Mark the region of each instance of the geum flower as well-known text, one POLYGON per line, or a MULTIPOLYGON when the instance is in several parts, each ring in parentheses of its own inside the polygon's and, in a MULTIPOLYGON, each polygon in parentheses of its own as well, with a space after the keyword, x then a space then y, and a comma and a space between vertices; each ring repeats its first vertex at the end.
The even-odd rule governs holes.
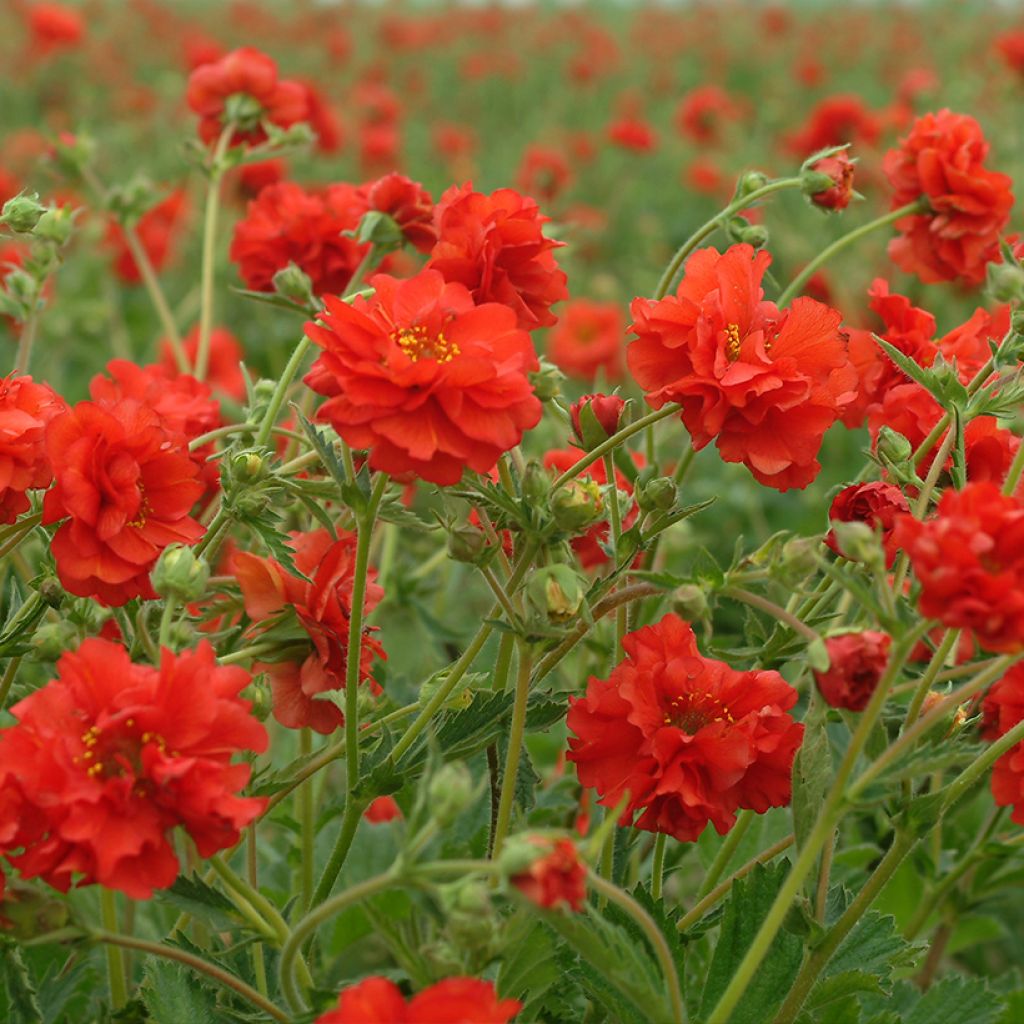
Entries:
POLYGON ((806 487, 821 471, 817 457, 824 435, 855 396, 856 375, 850 364, 838 312, 810 298, 798 298, 784 311, 764 299, 761 281, 772 259, 769 254, 738 243, 721 255, 714 247, 696 251, 688 260, 676 295, 659 300, 636 298, 632 304, 634 341, 627 348, 627 364, 655 410, 673 401, 682 405, 681 417, 698 451, 714 439, 724 461, 744 463, 760 483, 782 490, 806 487))
POLYGON ((502 453, 516 446, 541 417, 541 407, 527 375, 540 366, 528 334, 518 326, 516 314, 506 306, 492 301, 478 306, 465 286, 447 282, 439 271, 426 269, 405 281, 378 274, 370 280, 376 294, 348 303, 328 295, 319 323, 307 324, 307 334, 323 351, 304 380, 313 390, 329 397, 318 412, 352 448, 368 450, 370 468, 393 474, 410 473, 441 486, 458 483, 465 468, 488 474, 502 453))
POLYGON ((790 802, 792 761, 805 728, 788 713, 797 701, 797 692, 775 671, 739 671, 699 653, 691 626, 672 613, 624 638, 625 659, 614 668, 606 681, 591 677, 584 698, 571 698, 567 721, 571 734, 568 758, 576 764, 581 785, 597 789, 601 806, 614 807, 629 793, 620 824, 633 824, 642 830, 667 833, 681 841, 695 841, 710 821, 721 835, 733 826, 738 808, 749 808, 759 813, 790 802))
MULTIPOLYGON (((304 534, 291 534, 295 566, 307 579, 294 575, 273 558, 238 552, 233 559, 233 569, 241 587, 246 611, 254 624, 254 633, 262 642, 282 641, 282 659, 258 662, 255 668, 268 673, 273 697, 273 714, 280 723, 291 728, 308 727, 326 735, 345 724, 342 710, 330 700, 316 697, 344 687, 355 568, 355 535, 341 530, 334 541, 325 528, 304 534), (296 622, 298 628, 289 628, 288 621, 296 622)), ((373 692, 381 692, 370 673, 374 659, 387 659, 382 647, 372 636, 372 627, 365 628, 360 653, 359 680, 368 682, 373 692)), ((363 614, 371 612, 383 597, 383 589, 375 582, 376 572, 371 568, 368 572, 363 614)))
POLYGON ((182 825, 204 858, 238 843, 242 829, 265 808, 265 799, 238 796, 250 777, 249 764, 231 764, 232 755, 242 751, 265 752, 268 735, 239 694, 251 677, 239 667, 218 667, 208 643, 177 655, 164 648, 158 667, 133 664, 122 645, 93 637, 58 661, 58 677, 11 708, 17 723, 0 732, 0 853, 27 878, 40 877, 63 892, 72 884, 100 884, 140 900, 173 883, 180 869, 170 839, 171 829, 182 825))

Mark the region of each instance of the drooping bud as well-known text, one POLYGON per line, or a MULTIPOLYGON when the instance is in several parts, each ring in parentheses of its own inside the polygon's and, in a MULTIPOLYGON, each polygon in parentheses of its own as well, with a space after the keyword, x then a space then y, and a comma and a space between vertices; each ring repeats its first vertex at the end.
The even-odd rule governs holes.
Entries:
POLYGON ((733 198, 734 200, 744 198, 764 187, 769 181, 768 176, 760 171, 752 170, 743 173, 738 179, 733 198))
POLYGON ((275 292, 282 297, 301 305, 308 305, 314 301, 312 282, 309 276, 292 261, 286 266, 277 271, 272 278, 272 282, 275 292))
POLYGON ((551 500, 551 512, 556 525, 562 530, 573 533, 581 532, 602 519, 604 515, 604 506, 600 487, 593 480, 573 480, 568 482, 553 494, 551 500))
POLYGON ((883 461, 898 465, 909 461, 913 453, 913 447, 910 441, 903 435, 887 426, 882 426, 879 432, 876 451, 883 461))
POLYGON ((481 529, 468 525, 454 526, 449 532, 447 547, 449 557, 456 561, 483 566, 490 562, 498 550, 489 545, 487 538, 481 529))
POLYGON ((688 622, 695 622, 707 617, 709 608, 706 593, 701 587, 693 584, 683 584, 672 593, 672 609, 688 622))
POLYGON ((520 486, 523 499, 529 505, 533 507, 541 507, 546 503, 551 484, 551 476, 538 461, 530 460, 524 470, 520 486))
POLYGON ((210 574, 210 567, 206 560, 195 555, 191 548, 181 545, 171 545, 163 550, 151 574, 152 585, 157 594, 163 597, 175 597, 184 602, 196 601, 204 595, 210 574))
POLYGON ((834 154, 821 158, 802 170, 801 175, 801 189, 814 205, 827 210, 841 210, 847 207, 853 196, 853 181, 855 169, 855 161, 851 160, 844 149, 834 154))
POLYGON ((556 366, 541 356, 539 370, 529 373, 528 378, 536 396, 541 401, 547 401, 561 394, 562 383, 565 379, 565 374, 556 366))
POLYGON ((552 623, 561 624, 574 618, 582 607, 585 596, 585 584, 573 568, 564 564, 556 564, 541 568, 533 573, 527 586, 527 600, 533 609, 552 623))
POLYGON ((623 399, 615 395, 593 394, 584 396, 571 406, 570 412, 574 435, 581 448, 585 451, 591 451, 616 433, 619 429, 626 404, 623 399))

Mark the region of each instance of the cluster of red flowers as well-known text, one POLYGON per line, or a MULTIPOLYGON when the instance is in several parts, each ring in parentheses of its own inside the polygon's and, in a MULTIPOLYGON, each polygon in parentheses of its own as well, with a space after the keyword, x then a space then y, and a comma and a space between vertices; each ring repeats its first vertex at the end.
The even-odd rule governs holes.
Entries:
MULTIPOLYGON (((853 522, 862 523, 879 531, 887 568, 892 568, 898 548, 892 536, 899 515, 909 513, 909 504, 899 487, 889 483, 874 481, 849 486, 840 491, 834 498, 829 511, 829 519, 834 522, 848 523, 853 522)), ((853 553, 841 549, 834 530, 830 530, 825 539, 829 547, 835 552, 849 558, 854 558, 853 553)))
POLYGON ((578 912, 582 910, 586 900, 586 872, 575 846, 570 839, 553 840, 532 836, 530 841, 542 854, 532 861, 528 867, 511 875, 508 881, 530 901, 546 909, 554 909, 566 905, 570 910, 578 912))
MULTIPOLYGON (((316 697, 344 686, 355 567, 355 535, 341 530, 334 541, 325 528, 304 534, 292 534, 291 545, 295 553, 295 566, 306 578, 295 576, 273 558, 238 552, 233 558, 233 569, 242 591, 246 612, 256 625, 257 635, 272 627, 288 609, 293 609, 312 646, 303 661, 292 660, 294 648, 289 649, 290 660, 269 664, 257 663, 256 669, 267 672, 273 695, 274 718, 289 728, 307 727, 326 735, 345 724, 343 712, 332 701, 316 697)), ((368 629, 361 646, 360 679, 378 690, 370 674, 373 659, 387 657, 368 629)), ((383 590, 375 583, 376 571, 369 569, 363 610, 370 613, 383 597, 383 590)))
MULTIPOLYGON (((994 741, 1024 720, 1024 665, 1018 663, 1010 668, 1007 672, 986 694, 983 705, 984 717, 982 730, 984 738, 994 741)), ((1011 819, 1018 824, 1024 825, 1024 743, 1019 743, 997 760, 993 768, 991 787, 996 804, 1000 806, 1013 806, 1011 819)))
POLYGON ((0 523, 9 524, 30 507, 27 491, 48 486, 52 479, 52 470, 46 453, 45 432, 47 424, 65 408, 63 401, 48 385, 34 382, 30 376, 11 376, 0 380, 0 523))
POLYGON ((398 986, 387 978, 373 976, 341 991, 337 1008, 317 1018, 316 1024, 430 1024, 508 1024, 523 1006, 519 1001, 512 999, 499 1000, 493 982, 467 977, 451 977, 425 988, 407 1001, 398 986))
POLYGON ((244 751, 264 752, 268 735, 238 693, 251 681, 249 673, 237 667, 218 667, 209 644, 177 656, 164 649, 158 668, 133 664, 122 646, 94 637, 60 659, 57 678, 10 709, 18 723, 0 732, 0 851, 24 878, 40 877, 63 892, 72 884, 98 883, 138 899, 149 899, 154 889, 169 887, 178 875, 178 862, 168 835, 174 827, 182 826, 205 858, 238 842, 241 830, 264 809, 265 800, 237 796, 251 775, 249 765, 230 763, 233 753, 244 751))
POLYGON ((797 298, 785 312, 763 298, 761 281, 771 261, 770 254, 739 243, 721 254, 714 248, 699 250, 689 258, 676 295, 658 301, 639 298, 632 303, 634 341, 627 348, 627 363, 653 409, 677 401, 696 451, 715 440, 723 461, 744 463, 760 483, 783 490, 808 486, 821 469, 817 456, 825 433, 855 398, 856 378, 840 328, 841 314, 810 298, 797 298))
POLYGON ((734 825, 737 809, 748 808, 761 813, 790 802, 792 761, 804 731, 788 712, 797 702, 797 693, 776 671, 736 671, 724 663, 700 656, 691 627, 675 615, 668 615, 655 624, 624 637, 625 658, 604 681, 591 676, 585 697, 571 699, 567 722, 572 734, 568 758, 576 764, 581 785, 597 789, 601 805, 614 808, 629 793, 621 824, 633 824, 643 830, 668 833, 680 841, 695 841, 710 821, 721 835, 734 825))

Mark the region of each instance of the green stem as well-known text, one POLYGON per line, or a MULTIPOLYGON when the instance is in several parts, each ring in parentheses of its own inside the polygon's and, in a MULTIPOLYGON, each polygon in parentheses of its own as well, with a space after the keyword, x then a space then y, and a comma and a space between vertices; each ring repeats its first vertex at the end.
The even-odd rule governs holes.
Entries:
MULTIPOLYGON (((620 539, 622 534, 622 523, 613 455, 610 451, 604 455, 603 459, 609 492, 609 503, 612 550, 616 553, 615 560, 617 562, 620 539)), ((622 642, 625 635, 627 622, 625 605, 620 605, 616 610, 616 620, 615 639, 613 649, 613 666, 622 659, 622 642)))
POLYGON ((697 894, 699 899, 704 897, 715 887, 736 851, 739 845, 755 819, 755 813, 748 809, 741 810, 733 827, 729 832, 706 874, 697 894))
POLYGON ((164 333, 171 348, 178 371, 186 375, 191 369, 183 341, 152 264, 133 226, 122 225, 122 230, 125 240, 157 315, 164 333))
POLYGON ((21 326, 21 333, 19 338, 14 368, 15 374, 22 374, 28 371, 35 340, 37 334, 39 318, 39 310, 35 307, 39 300, 35 298, 32 312, 21 326))
POLYGON ((925 699, 939 672, 944 666, 950 652, 959 640, 960 629, 947 629, 938 647, 934 653, 912 697, 903 726, 904 732, 917 720, 925 699))
POLYGON ((777 304, 780 308, 786 306, 818 269, 838 253, 875 230, 887 226, 904 217, 925 212, 927 208, 927 202, 922 198, 914 201, 869 222, 841 237, 827 247, 808 263, 778 298, 777 304))
POLYGON ((1015 454, 1004 483, 1002 491, 1004 495, 1009 496, 1013 494, 1024 472, 1024 443, 1021 443, 1018 448, 1015 454))
POLYGON ((891 658, 853 734, 814 827, 747 952, 709 1018, 715 1021, 727 1021, 765 958, 802 884, 813 869, 821 851, 843 813, 847 782, 881 714, 892 687, 913 647, 928 628, 927 621, 910 630, 894 647, 891 658))
POLYGON ((532 662, 528 647, 524 644, 519 647, 518 667, 513 708, 500 797, 492 847, 492 858, 496 859, 500 854, 509 829, 519 767, 523 747, 532 662))
POLYGON ((620 889, 592 871, 588 871, 588 882, 601 897, 614 904, 628 915, 641 929, 651 945, 659 962, 667 988, 673 1016, 673 1024, 684 1024, 686 1017, 679 980, 678 971, 666 939, 649 913, 633 899, 620 889))
POLYGON ((364 811, 368 803, 365 799, 356 800, 353 796, 347 799, 337 839, 328 862, 324 869, 313 895, 311 905, 318 905, 330 896, 349 851, 364 811))
POLYGON ((278 1022, 289 1024, 291 1018, 275 1005, 239 978, 218 966, 184 950, 113 932, 108 929, 89 932, 90 937, 95 941, 114 947, 129 949, 181 963, 231 989, 278 1022))
POLYGON ((658 833, 654 846, 652 862, 651 887, 651 896, 656 901, 662 898, 666 838, 666 833, 658 833))
POLYGON ((897 831, 893 843, 854 900, 804 963, 776 1017, 776 1024, 787 1024, 794 1021, 818 977, 842 942, 869 908, 884 886, 918 841, 918 837, 906 831, 897 831))
MULTIPOLYGON (((126 1005, 128 998, 128 990, 124 955, 121 950, 111 946, 106 952, 108 979, 112 1007, 116 1010, 126 1005)), ((110 931, 116 931, 118 927, 116 893, 110 889, 103 888, 100 895, 101 907, 101 918, 104 928, 110 931)))
POLYGON ((802 180, 798 177, 792 177, 771 182, 732 202, 724 209, 712 217, 693 233, 676 252, 663 273, 655 290, 654 299, 659 300, 668 293, 676 276, 688 257, 704 239, 710 235, 731 216, 776 192, 800 187, 802 180))
POLYGON ((21 655, 10 659, 4 672, 0 680, 0 711, 5 709, 9 693, 15 677, 22 660, 21 655))
POLYGON ((263 447, 268 444, 278 415, 283 405, 288 389, 296 375, 304 357, 312 344, 311 340, 304 334, 293 351, 275 388, 254 441, 254 447, 263 447))
POLYGON ((221 185, 224 170, 222 162, 234 131, 234 126, 230 123, 223 130, 218 140, 209 165, 209 183, 207 193, 203 232, 201 278, 201 296, 199 330, 194 376, 204 381, 208 370, 214 310, 214 287, 217 223, 220 203, 221 185))
POLYGON ((981 754, 962 771, 960 775, 943 790, 945 797, 942 813, 946 813, 967 794, 996 761, 1024 739, 1024 721, 1021 721, 996 740, 981 754))
POLYGON ((177 609, 177 601, 169 595, 165 600, 161 615, 158 634, 158 646, 161 648, 170 648, 171 631, 177 609))
MULTIPOLYGON (((315 833, 315 810, 313 800, 313 786, 308 785, 297 788, 297 814, 300 824, 301 833, 300 900, 302 906, 307 907, 311 904, 315 883, 314 871, 315 833)), ((312 753, 312 730, 303 727, 300 731, 300 753, 304 758, 312 753)))
POLYGON ((730 586, 726 586, 719 591, 721 596, 728 597, 741 602, 765 612, 777 620, 786 624, 796 633, 802 636, 810 642, 820 641, 820 635, 790 612, 766 598, 741 588, 730 586))

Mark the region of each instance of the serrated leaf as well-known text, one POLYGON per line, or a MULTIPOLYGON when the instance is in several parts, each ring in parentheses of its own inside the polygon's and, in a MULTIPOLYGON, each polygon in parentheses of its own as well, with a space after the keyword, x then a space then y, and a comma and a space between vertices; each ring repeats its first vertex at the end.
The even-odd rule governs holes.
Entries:
POLYGON ((792 809, 797 850, 802 848, 820 816, 831 781, 832 765, 831 747, 826 726, 828 708, 815 690, 812 694, 810 710, 805 718, 805 730, 803 740, 793 763, 792 809))
POLYGON ((894 917, 870 909, 856 924, 840 945, 822 973, 824 979, 851 971, 864 970, 879 976, 883 982, 889 978, 894 970, 915 964, 920 947, 905 940, 896 930, 894 917))
POLYGON ((8 1004, 8 1015, 7 1024, 42 1024, 43 1018, 37 995, 36 987, 26 963, 21 949, 14 942, 0 942, 0 968, 8 1004))
POLYGON ((216 997, 214 992, 199 982, 194 973, 177 964, 149 958, 145 966, 145 976, 141 989, 141 994, 153 1024, 217 1024, 222 1019, 216 1011, 216 997))
POLYGON ((904 1024, 994 1024, 1003 1006, 1001 998, 990 990, 985 980, 952 975, 941 980, 932 986, 913 1007, 905 1019, 904 1024))
POLYGON ((158 892, 157 899, 191 915, 218 929, 237 926, 234 906, 219 890, 208 884, 196 875, 180 875, 171 887, 158 892))
MULTIPOLYGON (((739 964, 743 960, 789 872, 788 860, 769 866, 758 865, 750 874, 734 883, 723 913, 722 926, 709 967, 701 1001, 701 1018, 707 1020, 730 982, 739 964)), ((803 945, 797 937, 785 931, 779 931, 746 991, 745 996, 729 1018, 729 1024, 760 1024, 771 1017, 791 987, 803 957, 803 945)))
POLYGON ((347 485, 348 481, 344 468, 338 459, 333 447, 296 405, 292 407, 297 420, 330 476, 334 479, 340 489, 347 485))

